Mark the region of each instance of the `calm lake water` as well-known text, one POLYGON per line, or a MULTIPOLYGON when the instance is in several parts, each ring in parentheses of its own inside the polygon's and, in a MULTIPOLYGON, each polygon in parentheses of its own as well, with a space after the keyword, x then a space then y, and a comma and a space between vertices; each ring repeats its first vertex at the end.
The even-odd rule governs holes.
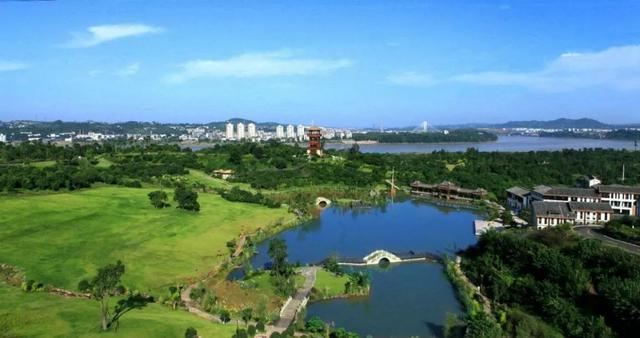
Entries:
MULTIPOLYGON (((452 253, 475 243, 476 239, 471 222, 479 216, 468 210, 436 206, 420 200, 405 200, 377 208, 352 210, 337 208, 326 209, 319 219, 308 222, 277 235, 287 242, 290 262, 316 263, 333 254, 345 257, 362 257, 377 249, 402 252, 412 250, 417 252, 452 253)), ((364 336, 368 334, 378 337, 440 336, 448 312, 458 314, 461 310, 453 289, 443 273, 441 265, 428 263, 405 263, 391 266, 387 268, 363 268, 372 275, 372 293, 367 297, 323 301, 308 304, 308 316, 317 316, 326 321, 359 333, 364 336)), ((269 260, 267 255, 268 241, 258 246, 258 253, 251 262, 256 267, 263 267, 269 260)))
MULTIPOLYGON (((502 152, 553 151, 551 150, 594 148, 605 148, 634 150, 634 141, 628 141, 590 139, 568 138, 544 137, 510 136, 499 136, 497 141, 493 142, 446 143, 433 143, 395 144, 360 144, 360 151, 367 153, 428 153, 443 150, 450 152, 462 152, 469 148, 475 148, 480 151, 487 152, 497 151, 502 152)), ((348 149, 353 145, 347 144, 326 143, 325 148, 332 149, 348 149)))

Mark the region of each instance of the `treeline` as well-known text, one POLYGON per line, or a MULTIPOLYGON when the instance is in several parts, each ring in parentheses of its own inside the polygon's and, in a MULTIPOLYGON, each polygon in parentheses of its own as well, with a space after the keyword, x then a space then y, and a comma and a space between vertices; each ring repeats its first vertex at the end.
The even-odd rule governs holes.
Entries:
POLYGON ((236 202, 240 202, 258 204, 264 205, 270 208, 278 208, 281 206, 281 202, 274 201, 266 197, 260 193, 254 193, 240 189, 240 188, 236 186, 229 190, 220 190, 219 193, 223 198, 229 201, 236 202))
POLYGON ((619 140, 636 141, 640 141, 640 130, 617 129, 610 132, 603 133, 597 132, 578 132, 570 131, 548 132, 541 132, 540 135, 542 137, 556 137, 579 138, 606 139, 619 140))
POLYGON ((453 130, 448 133, 428 133, 400 132, 388 133, 380 132, 354 133, 352 138, 356 141, 376 141, 382 143, 430 143, 453 142, 485 142, 498 140, 495 134, 474 129, 459 129, 453 130))
POLYGON ((640 258, 618 249, 604 246, 596 241, 576 238, 568 229, 559 228, 546 230, 527 237, 506 233, 490 232, 482 236, 477 244, 463 252, 463 269, 468 277, 477 285, 481 286, 481 291, 491 299, 498 311, 504 306, 520 309, 539 317, 568 337, 635 337, 640 324, 640 258))

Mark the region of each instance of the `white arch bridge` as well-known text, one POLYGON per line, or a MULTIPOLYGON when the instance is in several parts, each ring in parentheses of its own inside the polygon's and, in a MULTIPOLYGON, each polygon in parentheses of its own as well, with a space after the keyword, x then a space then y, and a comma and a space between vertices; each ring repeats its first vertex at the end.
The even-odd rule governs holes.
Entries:
POLYGON ((412 251, 404 252, 393 252, 379 249, 374 251, 367 255, 361 258, 339 258, 339 265, 359 266, 372 265, 378 265, 382 263, 397 263, 419 261, 430 261, 439 262, 441 258, 438 256, 431 253, 424 252, 420 253, 412 251))

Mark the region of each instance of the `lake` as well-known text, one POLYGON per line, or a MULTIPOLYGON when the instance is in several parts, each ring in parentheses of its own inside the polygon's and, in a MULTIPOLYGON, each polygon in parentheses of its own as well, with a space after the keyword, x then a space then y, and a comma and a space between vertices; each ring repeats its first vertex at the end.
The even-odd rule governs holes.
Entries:
MULTIPOLYGON (((377 249, 401 252, 412 250, 417 252, 452 253, 476 243, 472 222, 480 216, 469 210, 437 206, 418 199, 405 199, 381 207, 366 209, 346 209, 335 207, 325 210, 320 218, 305 223, 276 235, 287 242, 290 262, 316 263, 334 254, 346 257, 362 257, 377 249)), ((371 294, 367 297, 321 301, 309 304, 307 309, 308 317, 317 316, 328 322, 366 336, 400 337, 441 335, 447 313, 460 314, 463 309, 456 298, 454 290, 445 276, 441 265, 432 263, 406 263, 392 265, 387 268, 364 268, 372 277, 371 294)), ((268 261, 268 241, 258 245, 258 254, 251 259, 254 267, 262 268, 268 261)))
MULTIPOLYGON (((634 141, 629 141, 594 139, 567 138, 545 137, 510 136, 498 136, 498 140, 493 142, 436 143, 384 144, 379 143, 375 144, 360 144, 360 151, 366 153, 428 153, 442 150, 450 152, 462 152, 469 148, 475 148, 483 152, 490 152, 494 151, 507 152, 548 151, 567 149, 598 148, 605 148, 634 150, 634 141)), ((324 148, 331 149, 349 149, 352 144, 331 143, 327 143, 324 148)))

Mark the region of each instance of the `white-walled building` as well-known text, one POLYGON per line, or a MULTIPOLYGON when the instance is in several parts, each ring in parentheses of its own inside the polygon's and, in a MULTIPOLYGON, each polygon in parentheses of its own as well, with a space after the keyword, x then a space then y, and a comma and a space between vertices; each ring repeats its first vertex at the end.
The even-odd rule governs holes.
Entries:
POLYGON ((285 138, 284 127, 282 125, 278 125, 276 128, 276 138, 280 139, 284 139, 285 138))
POLYGON ((293 139, 296 137, 295 130, 294 131, 294 126, 290 124, 290 125, 287 126, 286 133, 286 138, 293 139))
POLYGON ((610 185, 599 185, 595 187, 601 197, 602 201, 610 204, 616 214, 623 214, 635 216, 640 214, 640 187, 636 186, 610 185))
POLYGON ((230 140, 234 138, 234 128, 233 124, 229 122, 226 126, 226 139, 230 140))
POLYGON ((531 192, 525 189, 516 186, 506 190, 507 194, 507 202, 509 207, 517 213, 529 207, 530 201, 531 192))
POLYGON ((603 223, 611 220, 614 211, 608 203, 578 202, 557 202, 535 201, 532 204, 532 220, 531 224, 540 229, 550 226, 556 226, 562 224, 590 224, 603 223))
POLYGON ((297 128, 297 138, 300 140, 304 140, 305 136, 305 127, 302 125, 298 125, 297 128))
POLYGON ((256 125, 253 123, 249 123, 247 127, 247 133, 249 138, 253 138, 257 137, 256 125))
POLYGON ((0 134, 0 142, 6 143, 7 138, 5 137, 7 136, 1 133, 0 134))
POLYGON ((237 139, 240 140, 241 140, 245 138, 245 125, 241 122, 240 122, 236 125, 236 129, 237 139))

